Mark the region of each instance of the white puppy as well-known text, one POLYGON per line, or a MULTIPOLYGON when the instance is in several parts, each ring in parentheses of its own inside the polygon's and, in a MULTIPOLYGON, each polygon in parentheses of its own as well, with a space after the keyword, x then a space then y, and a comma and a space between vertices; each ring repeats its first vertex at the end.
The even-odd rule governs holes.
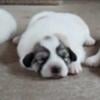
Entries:
MULTIPOLYGON (((83 44, 89 45, 93 45, 95 42, 95 40, 90 36, 90 32, 88 27, 86 23, 78 16, 71 14, 67 13, 47 12, 42 12, 40 13, 35 15, 31 20, 28 27, 25 31, 20 38, 17 49, 21 65, 26 68, 30 70, 33 70, 40 73, 42 76, 47 78, 51 77, 55 78, 61 77, 65 77, 68 73, 77 74, 82 71, 81 63, 84 62, 85 56, 85 52, 83 48, 83 44)), ((18 37, 14 39, 16 40, 19 38, 18 37)))
POLYGON ((100 48, 99 51, 95 54, 97 55, 94 55, 90 57, 89 56, 86 60, 86 63, 87 65, 96 67, 96 66, 100 65, 100 48))
POLYGON ((0 9, 0 44, 6 41, 11 38, 11 37, 15 35, 16 27, 17 27, 16 22, 12 15, 6 11, 2 9, 0 9))

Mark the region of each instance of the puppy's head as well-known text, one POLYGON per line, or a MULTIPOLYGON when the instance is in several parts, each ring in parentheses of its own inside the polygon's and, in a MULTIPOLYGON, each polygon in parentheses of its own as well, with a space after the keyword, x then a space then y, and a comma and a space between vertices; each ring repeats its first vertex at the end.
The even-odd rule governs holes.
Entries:
POLYGON ((56 38, 58 37, 52 36, 48 36, 44 38, 36 44, 33 51, 28 54, 23 58, 22 62, 26 68, 33 70, 40 73, 42 77, 49 78, 54 78, 65 77, 68 73, 68 64, 71 62, 76 60, 77 58, 73 51, 69 48, 64 46, 64 44, 60 41, 56 38))

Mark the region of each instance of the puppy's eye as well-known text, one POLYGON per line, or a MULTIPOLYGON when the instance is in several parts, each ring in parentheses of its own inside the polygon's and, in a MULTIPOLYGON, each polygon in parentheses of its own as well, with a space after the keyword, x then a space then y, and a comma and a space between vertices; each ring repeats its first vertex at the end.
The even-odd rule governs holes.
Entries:
POLYGON ((68 52, 66 51, 68 50, 62 49, 64 50, 59 50, 59 55, 64 58, 68 58, 69 56, 68 52))
POLYGON ((39 64, 43 64, 48 57, 48 54, 45 52, 40 52, 42 53, 37 53, 35 58, 37 63, 39 64))
POLYGON ((46 60, 42 58, 38 58, 40 59, 36 59, 36 62, 39 64, 41 64, 46 60))
POLYGON ((70 63, 69 54, 66 49, 62 49, 64 50, 59 51, 59 54, 62 58, 67 64, 70 63))

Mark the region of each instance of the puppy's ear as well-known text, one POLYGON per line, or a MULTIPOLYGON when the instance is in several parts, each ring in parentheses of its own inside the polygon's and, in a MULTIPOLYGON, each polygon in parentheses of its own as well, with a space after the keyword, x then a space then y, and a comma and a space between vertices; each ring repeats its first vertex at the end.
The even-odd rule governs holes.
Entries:
POLYGON ((69 48, 66 49, 68 50, 70 57, 71 62, 72 61, 76 61, 77 59, 77 57, 75 53, 69 48))
POLYGON ((23 60, 23 63, 27 68, 32 66, 31 65, 31 64, 34 57, 34 54, 32 53, 30 53, 26 55, 23 60))

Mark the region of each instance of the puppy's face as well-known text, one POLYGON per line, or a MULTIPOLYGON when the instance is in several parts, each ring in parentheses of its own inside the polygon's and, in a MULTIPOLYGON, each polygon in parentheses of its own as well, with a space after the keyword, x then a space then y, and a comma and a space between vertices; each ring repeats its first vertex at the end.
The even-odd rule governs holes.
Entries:
POLYGON ((77 59, 75 54, 72 52, 70 48, 65 47, 63 43, 60 41, 54 36, 48 36, 44 38, 38 43, 36 45, 34 48, 34 51, 26 55, 23 60, 23 63, 25 67, 40 73, 42 77, 49 78, 54 78, 65 77, 68 73, 68 64, 71 62, 76 60, 77 59))

